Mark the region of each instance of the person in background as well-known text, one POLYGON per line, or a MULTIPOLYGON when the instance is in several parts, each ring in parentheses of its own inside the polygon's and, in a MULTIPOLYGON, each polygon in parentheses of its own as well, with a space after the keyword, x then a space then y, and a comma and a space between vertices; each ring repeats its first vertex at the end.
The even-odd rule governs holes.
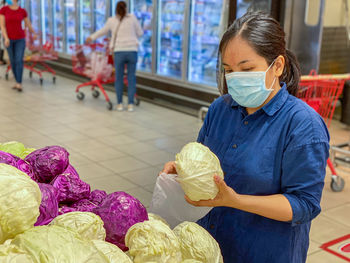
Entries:
POLYGON ((18 0, 7 0, 8 5, 4 6, 0 9, 0 24, 2 36, 4 37, 4 43, 7 49, 7 50, 11 64, 12 71, 16 81, 16 85, 12 88, 22 92, 22 84, 23 66, 24 68, 23 60, 25 48, 25 32, 22 27, 22 21, 26 22, 25 23, 25 27, 33 34, 34 39, 36 38, 35 33, 31 24, 28 18, 27 11, 19 6, 18 0))
MULTIPOLYGON (((245 14, 237 20, 226 30, 219 45, 220 63, 218 84, 221 96, 211 104, 198 137, 197 141, 209 147, 219 158, 225 177, 214 176, 214 180, 219 190, 218 196, 211 200, 192 201, 186 197, 187 202, 195 206, 214 207, 207 215, 198 221, 219 243, 225 262, 246 263, 298 263, 305 262, 309 245, 309 234, 311 222, 321 211, 320 203, 329 152, 329 134, 323 119, 306 103, 295 97, 298 91, 300 72, 299 65, 294 54, 285 47, 285 34, 279 23, 267 14, 258 12, 245 14)), ((168 162, 162 172, 169 174, 176 173, 176 162, 168 162)))
MULTIPOLYGON (((5 50, 4 44, 4 40, 2 34, 0 34, 0 65, 5 65, 7 64, 5 60, 4 59, 4 48, 5 50)), ((6 5, 6 0, 4 0, 0 2, 0 9, 4 6, 6 5)), ((1 31, 1 27, 0 29, 1 31)))
POLYGON ((128 92, 128 111, 133 111, 134 99, 136 92, 136 71, 138 44, 138 39, 143 35, 143 31, 136 17, 132 14, 127 14, 127 4, 123 1, 119 1, 116 7, 116 15, 108 19, 104 27, 94 33, 85 40, 88 43, 95 40, 98 38, 111 32, 112 34, 109 48, 114 54, 114 61, 116 73, 115 87, 117 98, 117 111, 123 111, 123 91, 124 85, 123 80, 125 65, 127 66, 128 92))

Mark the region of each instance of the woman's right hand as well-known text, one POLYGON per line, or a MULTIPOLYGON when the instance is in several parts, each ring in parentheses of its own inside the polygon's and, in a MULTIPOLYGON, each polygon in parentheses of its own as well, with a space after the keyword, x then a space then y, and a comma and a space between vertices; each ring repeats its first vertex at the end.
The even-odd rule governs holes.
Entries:
POLYGON ((88 44, 88 43, 92 42, 92 38, 89 36, 86 40, 85 42, 88 44))
POLYGON ((164 166, 163 170, 158 174, 160 175, 161 173, 172 174, 177 174, 175 161, 169 161, 171 162, 167 162, 164 166))
POLYGON ((5 46, 8 47, 9 47, 10 43, 10 42, 9 38, 6 38, 4 42, 5 46))

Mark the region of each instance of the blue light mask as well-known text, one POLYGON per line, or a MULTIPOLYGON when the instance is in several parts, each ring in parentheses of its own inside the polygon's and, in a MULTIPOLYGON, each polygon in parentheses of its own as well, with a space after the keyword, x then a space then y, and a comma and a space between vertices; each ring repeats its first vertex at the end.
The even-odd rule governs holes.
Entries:
POLYGON ((6 0, 7 4, 9 5, 13 5, 13 1, 11 0, 6 0))
POLYGON ((273 61, 266 71, 248 72, 234 72, 225 74, 228 92, 236 102, 240 105, 244 107, 252 108, 256 108, 262 105, 271 93, 273 90, 272 88, 276 79, 276 76, 271 86, 268 90, 265 83, 266 74, 271 67, 275 61, 273 61))

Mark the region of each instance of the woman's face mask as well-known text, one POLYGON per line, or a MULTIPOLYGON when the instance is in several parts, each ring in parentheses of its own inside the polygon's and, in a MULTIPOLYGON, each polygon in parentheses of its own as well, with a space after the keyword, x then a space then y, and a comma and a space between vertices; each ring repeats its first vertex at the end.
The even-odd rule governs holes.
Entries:
POLYGON ((266 100, 269 96, 273 90, 272 88, 276 79, 276 76, 271 85, 267 90, 265 82, 266 78, 266 74, 271 67, 275 61, 273 61, 266 71, 244 72, 234 72, 225 74, 228 92, 236 102, 240 105, 244 107, 252 108, 256 108, 262 105, 266 100))
POLYGON ((13 1, 11 0, 7 0, 7 4, 9 5, 13 5, 13 1))

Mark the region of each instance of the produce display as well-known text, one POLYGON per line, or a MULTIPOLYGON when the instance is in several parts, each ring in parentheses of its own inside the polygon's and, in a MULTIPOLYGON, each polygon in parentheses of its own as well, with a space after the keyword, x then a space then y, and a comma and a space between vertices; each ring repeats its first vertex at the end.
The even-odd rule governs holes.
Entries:
POLYGON ((180 152, 181 153, 176 154, 176 168, 178 176, 177 180, 181 185, 186 195, 193 201, 206 200, 212 199, 216 197, 218 190, 213 178, 215 174, 223 178, 224 177, 219 160, 215 154, 211 152, 209 148, 197 142, 191 142, 184 146, 180 152))
POLYGON ((69 153, 63 148, 59 146, 48 146, 41 149, 36 150, 28 155, 27 155, 25 159, 32 167, 34 171, 35 175, 35 181, 43 183, 49 183, 58 175, 62 174, 66 169, 69 163, 69 153))
POLYGON ((58 201, 57 199, 58 193, 57 189, 52 186, 48 184, 38 183, 41 192, 42 200, 41 198, 41 203, 39 208, 40 214, 35 224, 35 226, 44 225, 46 225, 51 222, 54 218, 58 216, 58 201))
POLYGON ((129 228, 134 224, 148 220, 148 217, 146 209, 140 201, 134 197, 124 192, 114 192, 116 193, 109 194, 98 207, 93 210, 95 214, 99 215, 104 222, 104 226, 106 230, 107 235, 106 240, 116 245, 121 249, 126 252, 128 246, 125 246, 125 236, 129 228))
POLYGON ((100 217, 92 213, 86 212, 73 212, 60 215, 53 220, 49 225, 54 225, 66 228, 67 229, 78 232, 83 239, 90 240, 105 240, 106 236, 106 232, 103 226, 103 222, 100 217))
POLYGON ((0 161, 0 262, 42 263, 51 262, 111 262, 130 263, 134 262, 191 263, 216 263, 221 257, 220 248, 208 232, 195 223, 185 222, 175 227, 174 231, 170 229, 169 224, 157 214, 148 214, 146 209, 138 199, 124 192, 115 192, 110 194, 98 189, 91 191, 90 185, 80 179, 79 174, 69 162, 69 153, 63 148, 59 146, 48 146, 25 155, 32 150, 17 142, 1 143, 0 161))
POLYGON ((92 241, 96 248, 105 255, 108 259, 110 263, 132 263, 132 260, 117 246, 111 243, 105 241, 99 240, 94 240, 92 241))
POLYGON ((0 244, 1 244, 8 239, 12 238, 28 229, 33 227, 39 215, 39 208, 41 201, 41 193, 38 185, 27 175, 16 168, 6 164, 0 164, 0 244))
POLYGON ((192 222, 184 222, 179 225, 175 227, 173 231, 180 241, 180 245, 183 259, 194 259, 200 262, 223 263, 223 259, 220 250, 219 246, 215 239, 203 228, 197 224, 192 222))
POLYGON ((125 243, 129 249, 129 253, 135 263, 150 262, 165 263, 163 262, 174 263, 178 263, 182 262, 182 258, 179 239, 169 227, 161 221, 154 220, 153 220, 135 224, 129 229, 125 238, 125 243))

